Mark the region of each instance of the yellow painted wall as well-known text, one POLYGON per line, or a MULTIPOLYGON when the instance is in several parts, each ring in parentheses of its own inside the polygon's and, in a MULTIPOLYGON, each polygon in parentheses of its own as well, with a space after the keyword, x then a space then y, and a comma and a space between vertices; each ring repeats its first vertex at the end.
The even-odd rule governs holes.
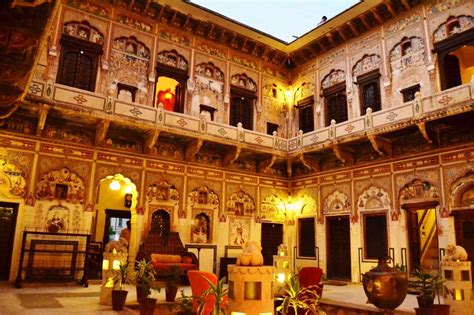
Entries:
POLYGON ((470 82, 471 78, 474 74, 474 47, 472 46, 465 46, 461 48, 450 54, 457 56, 459 60, 460 63, 462 84, 466 84, 470 82))

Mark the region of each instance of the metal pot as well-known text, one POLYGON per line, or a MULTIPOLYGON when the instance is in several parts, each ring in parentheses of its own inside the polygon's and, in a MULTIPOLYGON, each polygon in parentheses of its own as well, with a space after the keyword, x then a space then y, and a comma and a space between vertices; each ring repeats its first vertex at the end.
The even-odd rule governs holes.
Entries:
POLYGON ((376 267, 363 274, 363 285, 366 296, 368 297, 369 303, 373 304, 380 309, 387 311, 393 310, 399 306, 404 300, 407 294, 408 282, 407 274, 389 266, 388 261, 392 258, 388 257, 380 258, 376 267))

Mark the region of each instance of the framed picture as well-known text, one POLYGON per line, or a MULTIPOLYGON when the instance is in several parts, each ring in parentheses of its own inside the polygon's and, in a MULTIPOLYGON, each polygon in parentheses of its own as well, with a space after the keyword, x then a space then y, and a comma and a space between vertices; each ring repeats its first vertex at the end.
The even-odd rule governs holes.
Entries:
POLYGON ((193 224, 191 227, 191 243, 212 243, 212 211, 204 209, 193 209, 193 224))
POLYGON ((235 217, 231 217, 229 221, 229 244, 232 245, 241 246, 245 244, 249 240, 250 234, 250 218, 235 217))

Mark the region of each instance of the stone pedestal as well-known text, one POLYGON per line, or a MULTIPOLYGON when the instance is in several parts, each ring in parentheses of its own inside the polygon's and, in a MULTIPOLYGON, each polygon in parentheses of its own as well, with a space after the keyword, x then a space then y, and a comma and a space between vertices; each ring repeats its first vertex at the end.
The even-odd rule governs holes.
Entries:
POLYGON ((229 282, 228 291, 229 299, 229 314, 273 314, 274 308, 273 288, 274 272, 274 267, 270 266, 257 266, 259 267, 228 265, 229 282))
POLYGON ((119 269, 120 264, 125 264, 128 257, 128 253, 107 253, 103 252, 102 275, 102 283, 100 293, 100 304, 112 306, 112 292, 114 285, 114 278, 116 273, 119 269))
POLYGON ((467 261, 459 262, 443 261, 441 266, 442 268, 443 278, 446 280, 444 284, 451 294, 447 294, 444 298, 445 303, 451 305, 451 309, 450 314, 457 315, 469 315, 474 314, 474 307, 471 299, 472 291, 471 266, 471 262, 467 261))

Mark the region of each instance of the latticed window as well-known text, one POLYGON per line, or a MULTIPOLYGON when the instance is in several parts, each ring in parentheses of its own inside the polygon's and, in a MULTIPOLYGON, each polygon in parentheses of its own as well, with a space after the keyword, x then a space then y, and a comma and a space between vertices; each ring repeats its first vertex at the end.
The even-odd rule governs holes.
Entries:
POLYGON ((409 102, 414 100, 415 98, 415 94, 420 91, 420 85, 418 84, 413 86, 412 86, 402 90, 401 91, 403 98, 403 102, 409 102))
POLYGON ((167 243, 170 232, 170 216, 168 212, 164 210, 158 210, 153 213, 152 218, 150 233, 159 235, 163 245, 166 245, 167 243))
POLYGON ((229 123, 230 125, 237 126, 238 123, 241 122, 244 129, 253 130, 253 113, 254 109, 253 102, 254 104, 255 95, 252 93, 238 89, 231 89, 231 99, 229 123))
POLYGON ((379 111, 381 108, 381 100, 379 78, 380 78, 380 74, 377 69, 376 71, 357 77, 357 82, 359 85, 360 96, 361 110, 361 115, 365 115, 368 108, 372 108, 372 112, 379 111))
POLYGON ((314 130, 314 101, 312 97, 309 97, 298 102, 297 106, 298 110, 299 120, 299 130, 302 130, 304 134, 305 133, 310 132, 314 130))
POLYGON ((338 123, 343 122, 348 120, 348 116, 347 105, 345 90, 345 84, 342 89, 338 89, 324 94, 325 101, 326 107, 326 126, 330 125, 332 118, 338 123))

